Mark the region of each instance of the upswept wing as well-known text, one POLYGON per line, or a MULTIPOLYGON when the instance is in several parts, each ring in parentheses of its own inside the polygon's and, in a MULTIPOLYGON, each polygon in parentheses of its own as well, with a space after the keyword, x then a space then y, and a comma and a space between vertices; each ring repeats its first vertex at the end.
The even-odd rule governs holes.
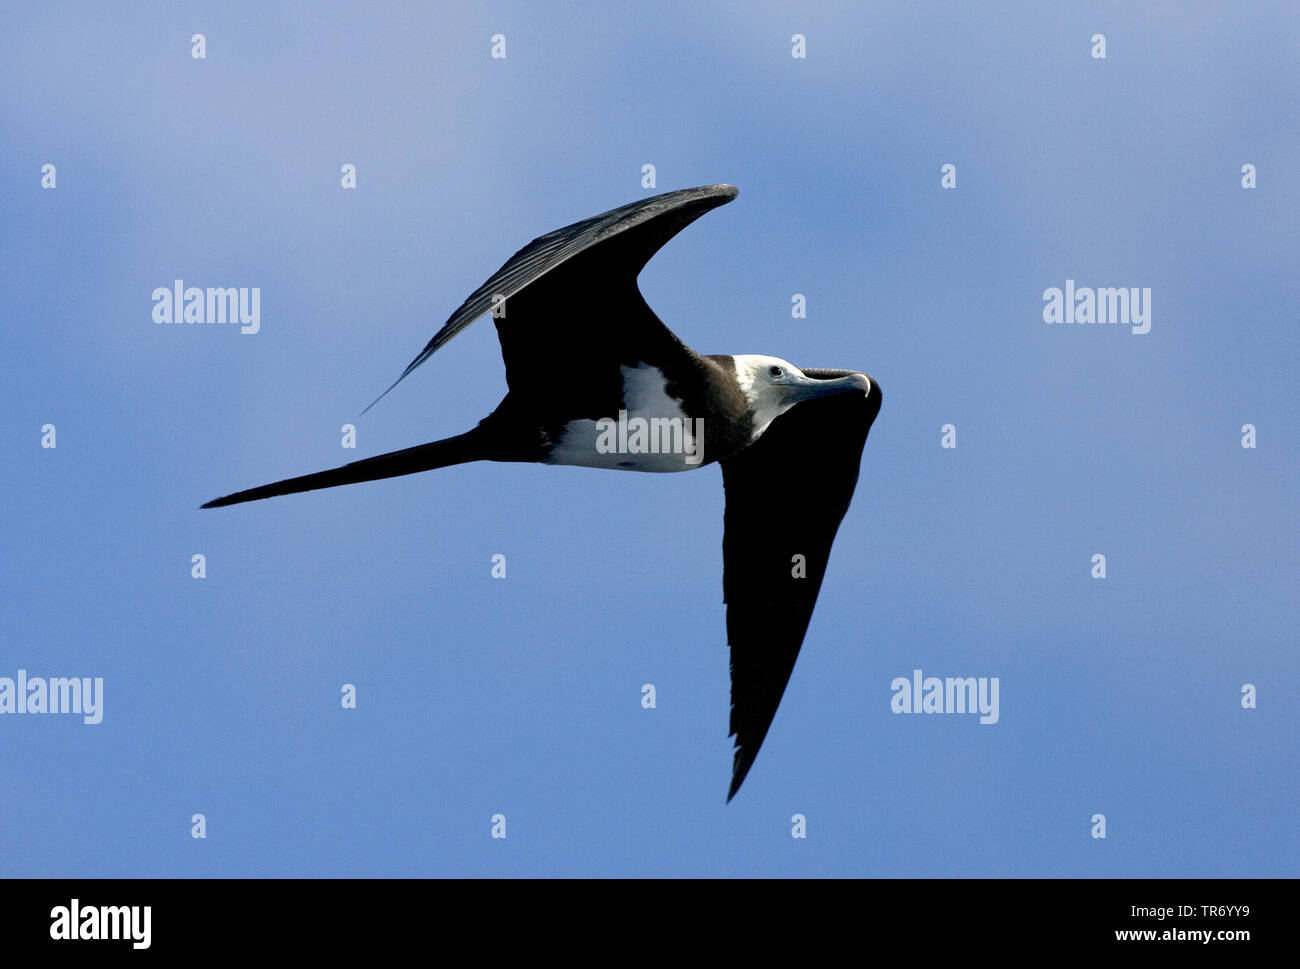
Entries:
MULTIPOLYGON (((562 316, 567 309, 578 322, 588 317, 595 302, 603 315, 629 315, 638 320, 658 320, 647 310, 634 280, 654 253, 678 232, 706 212, 735 198, 739 191, 731 185, 717 184, 667 193, 634 202, 543 235, 521 249, 465 300, 391 386, 365 410, 369 409, 442 346, 504 299, 506 316, 510 320, 512 297, 518 296, 562 267, 570 271, 581 268, 581 273, 567 272, 574 287, 566 293, 563 287, 547 287, 547 300, 530 300, 531 304, 554 303, 555 316, 562 316), (628 304, 629 314, 619 314, 620 304, 628 304), (580 266, 572 264, 578 256, 583 256, 580 266)), ((504 350, 507 329, 500 327, 504 350)), ((677 340, 663 327, 666 337, 677 340)))

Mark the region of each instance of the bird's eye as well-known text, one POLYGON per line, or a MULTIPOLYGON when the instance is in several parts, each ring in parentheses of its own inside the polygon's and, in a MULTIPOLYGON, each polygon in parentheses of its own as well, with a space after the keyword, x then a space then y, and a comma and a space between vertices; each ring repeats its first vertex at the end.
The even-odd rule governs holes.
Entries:
POLYGON ((774 365, 770 367, 769 372, 770 376, 775 378, 783 376, 784 372, 783 368, 774 365))

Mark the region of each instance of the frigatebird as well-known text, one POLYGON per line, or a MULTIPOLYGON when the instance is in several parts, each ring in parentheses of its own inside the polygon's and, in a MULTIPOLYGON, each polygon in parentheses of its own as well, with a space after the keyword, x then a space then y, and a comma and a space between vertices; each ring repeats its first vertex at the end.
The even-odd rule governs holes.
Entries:
POLYGON ((720 463, 725 491, 723 586, 731 660, 730 736, 736 737, 729 803, 746 777, 775 715, 806 633, 837 530, 854 493, 866 438, 883 399, 877 382, 859 371, 799 368, 782 359, 763 355, 702 355, 689 348, 661 322, 643 299, 636 282, 643 267, 666 242, 700 215, 737 197, 736 187, 720 184, 671 192, 634 202, 539 237, 515 254, 457 309, 381 398, 458 333, 489 312, 495 318, 509 391, 496 409, 467 433, 228 495, 203 504, 209 508, 430 470, 471 461, 531 462, 653 472, 682 471, 720 463))

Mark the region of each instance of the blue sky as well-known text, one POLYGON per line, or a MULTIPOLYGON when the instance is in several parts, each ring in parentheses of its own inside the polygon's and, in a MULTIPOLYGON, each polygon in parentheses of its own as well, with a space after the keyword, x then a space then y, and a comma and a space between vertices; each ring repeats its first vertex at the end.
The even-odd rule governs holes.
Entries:
POLYGON ((124 11, 77 3, 9 10, 0 37, 0 265, 5 320, 0 675, 103 677, 103 723, 72 716, 0 715, 0 873, 12 875, 1296 875, 1298 711, 1296 290, 1299 18, 1291 4, 901 4, 588 6, 136 4, 124 11), (670 476, 489 463, 207 512, 207 498, 467 430, 506 389, 493 327, 479 322, 358 420, 461 300, 534 236, 646 195, 715 181, 737 184, 740 196, 673 239, 640 278, 659 317, 701 353, 755 352, 872 373, 885 396, 803 651, 765 746, 735 802, 723 804, 731 765, 721 552, 723 495, 718 468, 670 476), (151 293, 178 278, 197 286, 260 287, 261 331, 153 323, 151 293), (999 677, 1001 719, 892 714, 890 682, 912 673, 999 677), (1152 329, 1043 323, 1043 290, 1077 285, 1151 288, 1152 329), (340 447, 342 424, 356 423, 357 450, 340 447), (342 164, 357 165, 357 189, 340 188, 342 164), (340 708, 342 684, 357 685, 357 709, 340 708), (791 294, 806 294, 807 319, 791 318, 791 294), (641 684, 656 685, 657 708, 641 708, 641 684), (507 839, 489 837, 495 813, 507 816, 507 839), (206 35, 207 58, 190 57, 192 34, 206 35), (1255 685, 1259 707, 1242 709, 1242 684, 1255 685))

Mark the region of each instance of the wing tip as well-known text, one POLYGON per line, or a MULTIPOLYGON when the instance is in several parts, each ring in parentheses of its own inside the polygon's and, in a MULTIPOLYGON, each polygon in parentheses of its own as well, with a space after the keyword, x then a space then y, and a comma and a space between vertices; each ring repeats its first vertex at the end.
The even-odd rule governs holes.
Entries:
POLYGON ((671 200, 670 207, 698 205, 702 202, 709 202, 706 208, 713 208, 730 202, 738 196, 740 190, 735 186, 725 182, 680 189, 649 197, 638 203, 630 203, 629 206, 642 207, 648 203, 653 204, 671 200))
POLYGON ((695 197, 690 201, 712 200, 711 208, 731 202, 738 196, 739 191, 736 186, 726 183, 717 183, 683 191, 695 197))
POLYGON ((752 765, 757 752, 755 749, 753 756, 749 754, 746 747, 742 746, 737 737, 737 742, 734 752, 732 776, 726 800, 729 805, 742 786, 752 765))
POLYGON ((404 372, 398 379, 361 411, 359 417, 364 417, 367 412, 371 409, 385 397, 408 375, 404 372))

